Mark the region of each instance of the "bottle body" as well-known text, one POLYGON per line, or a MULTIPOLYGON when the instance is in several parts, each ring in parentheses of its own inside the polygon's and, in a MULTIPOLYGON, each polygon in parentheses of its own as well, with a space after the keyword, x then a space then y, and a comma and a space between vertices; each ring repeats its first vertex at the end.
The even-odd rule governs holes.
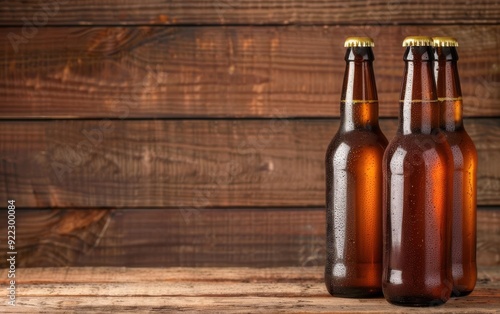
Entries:
POLYGON ((344 297, 369 297, 381 295, 382 255, 382 159, 387 142, 378 125, 378 104, 372 64, 373 56, 371 48, 365 47, 349 48, 346 54, 346 68, 343 87, 341 109, 341 124, 340 128, 328 147, 325 158, 326 180, 326 213, 327 257, 325 269, 325 283, 330 295, 344 297))
POLYGON ((440 108, 440 127, 443 131, 451 148, 453 159, 453 170, 452 225, 452 242, 451 246, 452 256, 453 296, 464 296, 470 294, 474 289, 477 277, 476 252, 476 225, 477 173, 477 152, 474 144, 464 128, 462 111, 463 109, 461 89, 457 66, 458 56, 455 46, 459 44, 452 38, 440 38, 433 41, 439 45, 435 48, 437 87, 437 91, 440 108))
POLYGON ((326 158, 327 222, 327 259, 325 271, 325 282, 329 293, 335 296, 358 297, 381 296, 382 256, 382 159, 385 147, 388 143, 382 133, 368 130, 362 130, 348 132, 339 132, 331 143, 327 151, 326 158))
POLYGON ((451 242, 451 203, 448 199, 452 192, 452 162, 451 149, 439 127, 439 112, 432 68, 432 50, 429 46, 410 46, 405 53, 406 66, 401 96, 399 126, 396 136, 389 144, 383 158, 384 212, 383 216, 384 234, 384 259, 382 283, 384 296, 391 304, 410 306, 431 306, 445 303, 450 297, 452 287, 450 246, 451 242))
POLYGON ((471 293, 475 286, 477 278, 476 251, 476 199, 477 153, 474 144, 465 130, 451 132, 445 131, 444 132, 451 147, 453 158, 453 170, 452 225, 451 262, 452 266, 453 286, 452 295, 457 297, 460 296, 465 296, 471 293))
POLYGON ((429 306, 443 304, 449 299, 452 287, 450 268, 450 209, 448 198, 451 192, 451 184, 450 149, 446 143, 440 143, 441 134, 437 129, 434 134, 398 134, 390 143, 384 158, 384 202, 387 206, 384 217, 385 234, 383 288, 386 299, 393 304, 416 306, 429 306))

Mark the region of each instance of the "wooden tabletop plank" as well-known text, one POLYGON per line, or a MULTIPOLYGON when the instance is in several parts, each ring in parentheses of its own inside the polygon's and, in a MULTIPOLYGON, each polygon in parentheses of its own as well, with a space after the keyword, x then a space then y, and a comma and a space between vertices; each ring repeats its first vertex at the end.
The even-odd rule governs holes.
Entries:
POLYGON ((347 35, 369 35, 375 39, 375 73, 380 103, 380 115, 384 117, 397 117, 399 113, 399 98, 404 65, 402 58, 405 49, 400 46, 404 37, 413 34, 446 35, 457 37, 460 43, 459 52, 460 56, 459 67, 464 99, 464 115, 470 117, 500 116, 500 85, 495 64, 499 64, 500 25, 450 26, 427 26, 387 26, 281 27, 96 27, 40 28, 35 36, 26 42, 14 44, 9 40, 9 34, 22 34, 21 28, 0 28, 0 108, 0 118, 13 119, 72 118, 141 118, 266 117, 338 117, 342 83, 345 67, 343 42, 347 35))
MULTIPOLYGON (((317 297, 305 295, 301 293, 285 297, 277 296, 225 295, 217 297, 211 296, 136 296, 127 294, 123 296, 32 296, 20 297, 16 307, 22 312, 32 312, 36 310, 43 310, 49 312, 61 310, 89 313, 100 312, 130 312, 135 313, 143 311, 177 312, 191 311, 198 312, 256 313, 390 313, 497 313, 500 306, 498 288, 493 291, 487 288, 478 287, 478 290, 466 298, 449 300, 445 305, 435 308, 405 308, 391 305, 382 298, 372 299, 347 299, 333 298, 325 294, 317 297)), ((269 288, 275 292, 281 289, 281 285, 274 285, 269 288)), ((191 293, 197 294, 196 287, 191 293)))
MULTIPOLYGON (((19 279, 18 287, 17 306, 8 308, 9 312, 29 312, 34 310, 51 312, 72 311, 91 313, 102 311, 130 312, 151 311, 232 312, 272 313, 279 312, 306 313, 385 313, 389 312, 400 313, 496 313, 500 307, 500 267, 480 269, 478 284, 472 294, 463 298, 452 298, 445 305, 434 308, 407 308, 390 305, 383 298, 363 299, 333 298, 327 292, 321 280, 322 268, 314 267, 308 268, 255 268, 251 269, 227 268, 166 268, 158 269, 130 268, 112 269, 80 268, 76 269, 48 268, 21 269, 18 275, 19 279), (282 279, 277 282, 256 282, 254 278, 261 278, 263 273, 269 274, 282 279), (100 276, 95 275, 105 272, 115 277, 114 282, 100 282, 100 276), (185 279, 191 278, 192 281, 175 282, 158 280, 157 276, 171 280, 178 274, 185 279), (44 284, 28 283, 42 278, 49 279, 44 284), (242 282, 224 281, 228 277, 232 279, 239 278, 242 282), (294 281, 304 273, 306 274, 302 280, 294 281), (285 281, 292 275, 292 282, 285 281), (307 274, 315 273, 314 279, 307 274), (62 275, 64 280, 60 281, 62 275)), ((7 309, 6 305, 0 303, 0 308, 7 309)))
POLYGON ((20 284, 16 291, 23 296, 37 296, 41 297, 46 296, 82 296, 97 295, 114 297, 139 295, 144 296, 182 296, 187 297, 192 296, 194 291, 199 295, 216 297, 221 296, 256 296, 265 297, 271 295, 275 297, 292 297, 298 294, 311 297, 318 296, 324 296, 326 291, 323 284, 310 285, 310 283, 245 283, 235 282, 231 283, 223 282, 209 282, 211 283, 192 282, 176 283, 178 282, 158 283, 154 284, 148 283, 137 283, 133 281, 125 283, 109 283, 61 284, 57 283, 37 284, 20 284), (275 288, 279 285, 279 289, 275 288))
POLYGON ((234 24, 339 24, 353 23, 382 24, 427 24, 452 23, 461 24, 484 23, 496 23, 500 18, 498 2, 491 0, 458 2, 450 0, 440 1, 422 0, 417 3, 404 1, 374 2, 366 0, 351 3, 339 0, 298 0, 294 1, 280 0, 217 0, 213 1, 197 0, 171 0, 167 1, 153 0, 139 2, 131 0, 105 0, 98 3, 88 0, 74 0, 70 1, 50 0, 41 5, 38 0, 15 0, 0 8, 0 25, 22 25, 27 21, 45 25, 134 24, 215 24, 219 25, 234 24))
POLYGON ((9 313, 31 313, 39 311, 54 313, 66 312, 85 313, 97 313, 110 312, 127 313, 150 312, 163 312, 174 313, 178 312, 201 313, 336 313, 447 313, 499 313, 498 293, 483 293, 479 291, 475 294, 463 299, 454 299, 439 307, 433 308, 405 308, 391 305, 383 299, 365 299, 367 300, 333 298, 326 295, 319 297, 296 296, 287 298, 279 297, 238 296, 234 297, 226 296, 215 298, 211 296, 189 297, 169 297, 125 296, 113 297, 109 296, 101 297, 27 297, 18 301, 16 309, 9 308, 9 313))

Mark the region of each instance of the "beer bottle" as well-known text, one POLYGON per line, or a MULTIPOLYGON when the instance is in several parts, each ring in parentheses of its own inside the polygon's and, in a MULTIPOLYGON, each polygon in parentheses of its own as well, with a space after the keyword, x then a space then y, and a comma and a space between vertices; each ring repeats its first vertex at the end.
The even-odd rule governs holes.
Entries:
POLYGON ((475 286, 477 276, 476 259, 476 189, 477 153, 474 144, 464 128, 462 114, 462 95, 457 66, 458 56, 456 47, 458 46, 456 39, 448 37, 434 37, 435 53, 435 63, 437 74, 437 93, 440 110, 440 126, 445 134, 452 151, 454 169, 453 173, 452 222, 452 242, 451 246, 452 256, 453 296, 464 296, 470 294, 475 286))
POLYGON ((396 135, 389 144, 383 158, 384 206, 383 214, 384 236, 384 251, 382 285, 384 296, 392 304, 412 306, 429 306, 443 304, 449 299, 452 287, 450 246, 451 242, 451 204, 448 200, 452 192, 451 185, 453 166, 451 150, 442 131, 439 127, 439 108, 432 66, 433 59, 432 38, 421 36, 413 36, 405 38, 403 45, 407 49, 404 55, 405 67, 400 102, 399 126, 396 135))
POLYGON ((342 91, 340 108, 341 122, 339 129, 329 145, 326 154, 326 186, 327 256, 325 271, 325 282, 330 295, 342 297, 367 297, 381 295, 382 255, 382 157, 388 142, 380 129, 378 122, 378 99, 373 68, 374 55, 372 49, 374 42, 370 37, 351 37, 346 40, 344 45, 347 49, 345 56, 346 65, 342 91))

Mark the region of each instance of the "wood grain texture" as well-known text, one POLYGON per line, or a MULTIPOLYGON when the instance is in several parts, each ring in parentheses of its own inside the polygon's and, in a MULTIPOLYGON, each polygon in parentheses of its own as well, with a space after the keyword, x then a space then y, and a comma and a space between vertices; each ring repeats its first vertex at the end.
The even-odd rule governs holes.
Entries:
MULTIPOLYGON (((70 260, 77 260, 82 256, 87 255, 97 245, 106 230, 111 216, 109 211, 92 209, 79 211, 73 210, 53 210, 31 211, 22 209, 18 207, 16 211, 16 248, 19 252, 17 267, 22 267, 26 265, 65 265, 70 260), (46 263, 45 258, 51 262, 46 263)), ((1 229, 7 236, 7 213, 2 209, 0 221, 3 225, 1 229)), ((2 236, 1 247, 7 252, 6 236, 2 236)), ((0 265, 7 267, 7 263, 3 260, 0 265)))
POLYGON ((413 2, 401 0, 386 2, 374 2, 366 0, 350 3, 339 0, 326 0, 298 1, 276 0, 271 1, 257 0, 217 0, 213 1, 201 0, 172 0, 168 1, 152 0, 139 2, 130 0, 106 0, 98 3, 87 0, 66 1, 62 0, 47 0, 45 9, 37 0, 16 0, 2 6, 0 10, 0 25, 24 25, 25 21, 36 22, 42 25, 137 24, 160 24, 164 25, 179 24, 285 24, 372 24, 376 25, 399 24, 438 24, 449 23, 464 24, 497 23, 500 18, 500 8, 496 0, 470 0, 457 2, 448 0, 438 2, 427 0, 413 2))
MULTIPOLYGON (((246 267, 323 266, 325 259, 325 211, 321 208, 199 209, 178 209, 80 210, 20 210, 17 215, 18 267, 96 266, 159 267, 210 267, 231 266, 246 267), (94 221, 75 229, 73 221, 94 221)), ((481 266, 500 266, 500 210, 478 210, 477 262, 481 266)), ((151 280, 168 281, 183 281, 188 280, 180 275, 174 278, 157 277, 151 280)), ((115 280, 112 274, 94 274, 106 283, 115 280)), ((0 234, 6 234, 6 223, 1 223, 0 234)), ((6 252, 5 241, 1 241, 0 249, 6 252)), ((239 281, 240 277, 231 279, 224 277, 226 281, 239 281)), ((270 276, 269 281, 278 280, 270 276)), ((200 277, 211 275, 204 273, 200 277)), ((262 281, 267 275, 263 273, 262 281)))
MULTIPOLYGON (((323 275, 319 268, 314 266, 296 267, 301 269, 300 273, 293 267, 277 267, 259 268, 258 273, 254 267, 198 267, 194 268, 188 267, 131 267, 38 267, 22 268, 23 272, 22 278, 18 278, 21 284, 44 284, 56 282, 62 284, 73 283, 77 284, 94 283, 125 283, 129 282, 142 283, 161 282, 165 283, 199 282, 217 282, 236 283, 241 282, 274 283, 282 282, 286 283, 299 282, 305 280, 319 282, 323 279, 323 275)), ((496 280, 495 267, 483 266, 479 272, 478 276, 496 280)), ((6 269, 0 269, 0 285, 8 282, 6 269)))
MULTIPOLYGON (((52 313, 69 312, 99 313, 112 311, 120 313, 159 312, 247 313, 406 313, 429 313, 429 308, 407 308, 390 305, 382 298, 365 299, 333 298, 329 296, 322 282, 322 267, 296 267, 294 268, 209 268, 167 268, 161 269, 139 268, 42 268, 28 269, 18 276, 18 298, 16 307, 8 307, 4 304, 0 304, 0 309, 7 310, 11 313, 31 313, 36 309, 52 313), (95 274, 114 274, 112 281, 104 280, 95 274), (173 277, 178 275, 183 279, 177 282, 173 277), (269 277, 278 279, 270 282, 269 277), (238 283, 233 278, 240 278, 238 283)), ((478 284, 472 294, 466 297, 450 299, 445 305, 431 309, 433 313, 497 313, 500 305, 500 267, 480 269, 478 284)), ((4 269, 0 274, 7 277, 4 269)))
MULTIPOLYGON (((324 156, 327 146, 338 127, 338 120, 296 120, 272 119, 268 120, 173 120, 125 121, 113 120, 5 122, 0 124, 0 199, 15 199, 19 208, 68 208, 193 207, 324 206, 324 156)), ((467 130, 476 144, 479 154, 478 189, 478 205, 496 205, 500 204, 500 133, 500 119, 466 120, 467 130)), ((388 138, 393 138, 397 125, 397 120, 382 120, 381 126, 388 138)))
POLYGON ((469 117, 500 116, 500 79, 498 46, 500 42, 500 25, 474 26, 393 26, 279 27, 95 27, 39 28, 38 33, 24 43, 11 44, 9 35, 22 35, 22 28, 0 28, 0 92, 0 118, 100 118, 221 117, 338 117, 342 79, 345 67, 343 41, 347 35, 369 35, 375 38, 375 72, 379 93, 381 117, 397 117, 403 68, 401 40, 406 36, 414 34, 449 35, 457 37, 460 42, 460 72, 464 97, 464 114, 469 117))
MULTIPOLYGON (((153 283, 213 282, 238 283, 290 283, 307 281, 320 283, 324 280, 322 266, 308 266, 306 267, 264 267, 260 268, 252 267, 165 267, 158 268, 132 267, 42 267, 22 268, 24 274, 18 279, 20 284, 40 284, 57 283, 61 284, 116 283, 122 283, 133 282, 138 284, 153 283)), ((500 268, 496 266, 481 266, 478 270, 478 282, 485 283, 498 283, 500 279, 500 268)), ((7 269, 0 269, 0 284, 7 283, 7 269)))

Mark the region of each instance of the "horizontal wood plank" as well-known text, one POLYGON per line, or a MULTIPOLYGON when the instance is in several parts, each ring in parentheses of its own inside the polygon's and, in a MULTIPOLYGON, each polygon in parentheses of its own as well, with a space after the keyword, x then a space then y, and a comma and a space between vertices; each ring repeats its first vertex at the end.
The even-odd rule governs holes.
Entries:
MULTIPOLYGON (((240 295, 236 296, 224 296, 217 298, 210 296, 189 297, 169 296, 156 297, 127 295, 116 297, 106 296, 105 298, 92 296, 65 297, 57 296, 29 296, 20 300, 16 308, 10 313, 31 313, 40 308, 48 309, 52 313, 65 313, 69 312, 92 313, 115 312, 123 313, 154 312, 178 312, 201 313, 213 312, 222 313, 327 313, 349 313, 353 314, 362 313, 377 313, 382 314, 389 313, 408 313, 408 309, 393 306, 381 298, 364 300, 344 298, 333 298, 326 295, 319 297, 313 297, 297 295, 287 298, 270 296, 266 297, 240 295)), ((490 289, 486 286, 482 289, 478 289, 475 294, 467 298, 457 298, 438 308, 432 309, 432 313, 498 313, 498 289, 490 289)), ((429 308, 412 308, 410 313, 429 313, 429 308)), ((273 285, 272 290, 282 290, 281 285, 273 285)), ((122 290, 127 291, 129 285, 122 290)), ((323 286, 323 284, 316 284, 316 286, 323 286)))
POLYGON ((375 69, 380 101, 380 115, 386 117, 397 117, 403 68, 401 40, 410 34, 451 35, 460 40, 460 72, 464 97, 464 114, 469 117, 500 116, 500 73, 495 65, 500 63, 498 48, 500 41, 500 25, 476 26, 367 26, 305 27, 96 27, 40 28, 35 36, 24 42, 10 41, 11 36, 22 34, 22 28, 0 28, 0 92, 0 118, 102 118, 221 117, 338 117, 340 92, 345 67, 343 41, 347 35, 369 35, 375 38, 375 69))
MULTIPOLYGON (((347 298, 333 298, 329 296, 322 282, 322 267, 301 267, 276 269, 264 268, 243 269, 237 268, 184 268, 178 269, 116 268, 41 268, 29 269, 19 274, 17 307, 7 307, 4 303, 0 305, 0 309, 15 313, 31 312, 36 309, 54 313, 69 312, 101 313, 111 311, 122 313, 127 312, 169 312, 186 311, 190 312, 273 313, 281 312, 292 313, 406 313, 429 313, 430 308, 412 308, 396 307, 388 303, 382 298, 361 299, 347 298), (114 281, 110 283, 101 281, 95 274, 105 270, 109 273, 116 273, 114 281), (189 280, 185 282, 163 282, 155 279, 164 277, 169 278, 178 274, 189 280), (262 273, 271 274, 280 281, 262 283, 254 278, 260 278, 262 273), (42 284, 36 282, 42 278, 46 278, 48 274, 52 274, 54 278, 47 278, 49 282, 42 284), (224 281, 228 276, 241 278, 240 282, 224 281), (287 281, 288 277, 299 278, 305 276, 298 281, 287 281), (213 276, 204 277, 209 272, 220 277, 214 280, 213 276), (151 280, 143 281, 143 276, 148 276, 151 280), (314 273, 314 279, 306 275, 314 273)), ((432 308, 432 313, 494 313, 500 305, 500 269, 481 269, 477 286, 471 295, 461 298, 452 298, 443 306, 432 308)))
MULTIPOLYGON (((66 284, 70 283, 77 284, 100 283, 121 283, 134 282, 138 284, 158 282, 169 283, 200 282, 220 282, 231 283, 244 282, 267 283, 288 283, 305 281, 322 282, 323 274, 314 266, 300 267, 300 273, 291 267, 277 267, 259 268, 260 272, 256 272, 254 267, 167 267, 153 267, 90 267, 22 267, 23 275, 18 278, 20 284, 42 284, 55 283, 66 284)), ((496 267, 482 266, 478 276, 497 280, 496 267)), ((8 283, 7 269, 0 269, 0 284, 8 283)), ((36 212, 32 211, 32 215, 36 212)))
MULTIPOLYGON (((39 267, 21 268, 23 273, 18 279, 19 283, 25 285, 48 284, 52 283, 65 284, 99 284, 126 283, 133 282, 138 284, 153 283, 184 283, 189 282, 212 283, 220 282, 225 283, 290 283, 313 282, 320 283, 324 280, 323 266, 308 266, 306 267, 196 267, 77 267, 39 267)), ((496 266, 487 266, 481 265, 478 270, 478 283, 500 283, 500 268, 496 266)), ((0 285, 8 282, 8 269, 0 269, 0 285)))
POLYGON ((87 0, 64 1, 60 0, 47 0, 43 4, 35 0, 15 0, 0 8, 0 25, 24 25, 30 22, 41 25, 140 24, 160 24, 164 25, 181 24, 259 24, 373 24, 377 25, 398 24, 434 24, 451 23, 462 24, 497 23, 500 18, 500 7, 495 0, 474 0, 457 2, 448 0, 438 2, 429 0, 414 2, 406 1, 374 2, 366 0, 351 3, 339 0, 325 0, 299 1, 277 0, 270 1, 258 0, 217 0, 213 1, 199 0, 172 0, 168 1, 152 0, 139 2, 130 0, 107 0, 97 3, 87 0))
MULTIPOLYGON (((15 199, 20 208, 49 208, 53 207, 72 208, 189 207, 324 206, 324 156, 327 146, 339 126, 338 120, 298 120, 272 119, 268 120, 159 120, 137 121, 104 120, 28 121, 4 122, 0 124, 0 199, 15 199)), ((478 181, 478 205, 500 205, 500 119, 466 120, 467 129, 478 149, 479 160, 478 181)), ((388 138, 393 138, 397 125, 397 120, 382 120, 381 126, 388 138)))
MULTIPOLYGON (((203 209, 179 209, 77 210, 18 210, 16 228, 18 260, 17 267, 92 266, 164 267, 194 266, 199 267, 229 266, 250 267, 274 267, 297 266, 307 269, 311 266, 323 266, 325 259, 325 211, 321 208, 203 209)), ((479 266, 500 266, 500 210, 478 210, 477 259, 479 266)), ((171 281, 184 282, 190 279, 180 273, 172 278, 143 275, 141 281, 171 281)), ((110 273, 100 272, 92 275, 99 282, 115 282, 115 275, 123 276, 123 269, 110 273)), ((200 270, 199 276, 210 280, 239 281, 241 277, 221 276, 200 270)), ((251 280, 262 282, 275 282, 280 280, 271 274, 263 272, 260 277, 251 280)), ((28 282, 45 283, 55 278, 39 274, 36 280, 27 274, 28 282)), ((6 234, 6 217, 0 217, 0 234, 6 234)), ((74 277, 75 273, 64 273, 56 281, 64 282, 66 277, 74 277)), ((6 251, 6 241, 0 241, 0 250, 6 251)), ((312 278, 310 272, 304 271, 302 278, 312 278)), ((301 279, 288 276, 286 282, 301 279)), ((123 277, 123 283, 131 278, 123 277)), ((6 264, 5 259, 0 265, 6 264)))

